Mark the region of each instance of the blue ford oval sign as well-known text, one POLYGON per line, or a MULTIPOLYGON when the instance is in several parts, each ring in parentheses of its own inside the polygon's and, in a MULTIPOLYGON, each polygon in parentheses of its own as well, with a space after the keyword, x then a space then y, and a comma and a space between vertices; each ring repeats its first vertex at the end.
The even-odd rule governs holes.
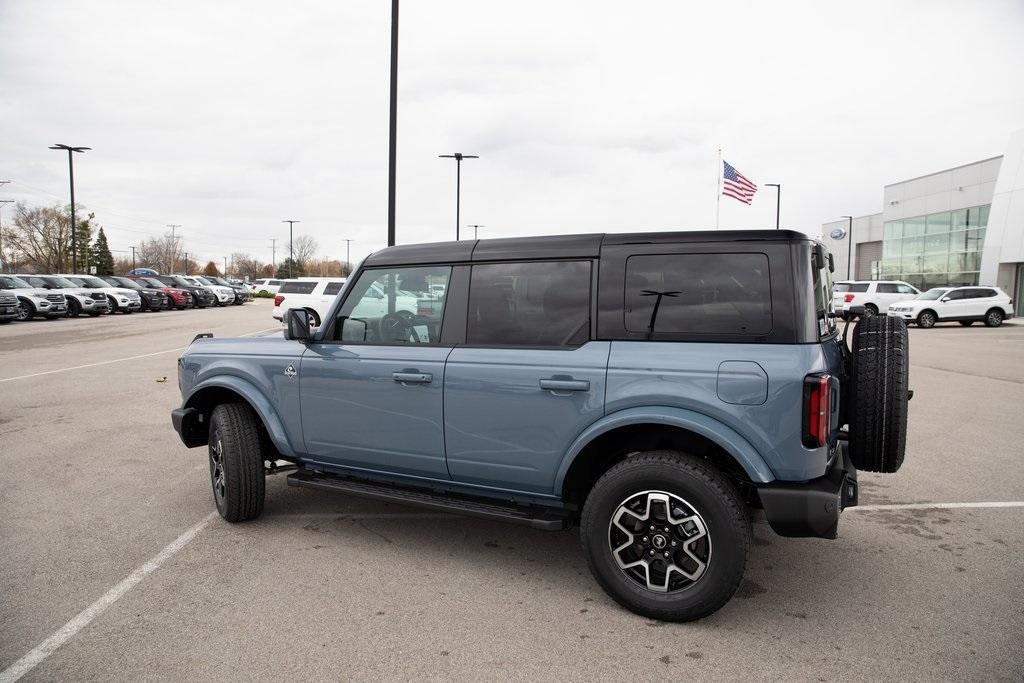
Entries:
POLYGON ((841 240, 845 237, 847 233, 846 229, 841 227, 837 227, 830 232, 830 237, 834 240, 841 240))

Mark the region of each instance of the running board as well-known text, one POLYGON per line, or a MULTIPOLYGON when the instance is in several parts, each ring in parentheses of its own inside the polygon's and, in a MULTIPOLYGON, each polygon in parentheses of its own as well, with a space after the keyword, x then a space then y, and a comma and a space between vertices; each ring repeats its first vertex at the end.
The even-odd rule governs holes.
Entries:
POLYGON ((422 489, 414 489, 380 484, 303 470, 290 474, 287 478, 288 485, 330 490, 357 496, 405 505, 418 506, 451 513, 529 526, 536 529, 554 531, 566 529, 571 525, 571 519, 567 514, 554 510, 500 503, 453 494, 436 493, 422 489))

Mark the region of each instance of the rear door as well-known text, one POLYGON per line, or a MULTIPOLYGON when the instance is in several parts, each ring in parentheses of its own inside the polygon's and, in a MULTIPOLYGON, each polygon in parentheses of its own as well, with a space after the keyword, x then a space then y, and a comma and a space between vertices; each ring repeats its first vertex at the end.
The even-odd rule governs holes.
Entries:
POLYGON ((465 346, 459 346, 449 355, 445 371, 445 436, 448 470, 455 481, 533 492, 550 492, 561 458, 578 434, 604 414, 605 380, 610 342, 591 341, 593 266, 590 260, 477 264, 472 267, 465 346))

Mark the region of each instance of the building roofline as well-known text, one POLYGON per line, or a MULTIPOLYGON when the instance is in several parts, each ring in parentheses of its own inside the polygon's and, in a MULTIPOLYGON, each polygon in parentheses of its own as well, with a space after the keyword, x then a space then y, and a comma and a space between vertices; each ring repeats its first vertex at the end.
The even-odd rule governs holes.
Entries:
POLYGON ((1004 155, 1001 154, 996 156, 976 161, 963 164, 938 171, 887 184, 882 187, 887 188, 892 186, 906 183, 936 175, 983 163, 997 159, 1002 159, 1004 155))

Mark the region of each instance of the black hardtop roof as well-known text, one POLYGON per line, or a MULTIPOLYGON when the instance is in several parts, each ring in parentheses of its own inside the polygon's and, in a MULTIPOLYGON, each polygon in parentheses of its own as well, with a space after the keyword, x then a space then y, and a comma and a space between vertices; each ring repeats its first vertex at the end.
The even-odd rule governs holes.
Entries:
POLYGON ((764 241, 778 242, 811 240, 805 233, 789 230, 705 230, 668 232, 584 234, 454 241, 393 246, 373 253, 363 263, 368 266, 456 262, 476 262, 527 259, 591 258, 599 256, 602 246, 668 243, 702 243, 764 241))

